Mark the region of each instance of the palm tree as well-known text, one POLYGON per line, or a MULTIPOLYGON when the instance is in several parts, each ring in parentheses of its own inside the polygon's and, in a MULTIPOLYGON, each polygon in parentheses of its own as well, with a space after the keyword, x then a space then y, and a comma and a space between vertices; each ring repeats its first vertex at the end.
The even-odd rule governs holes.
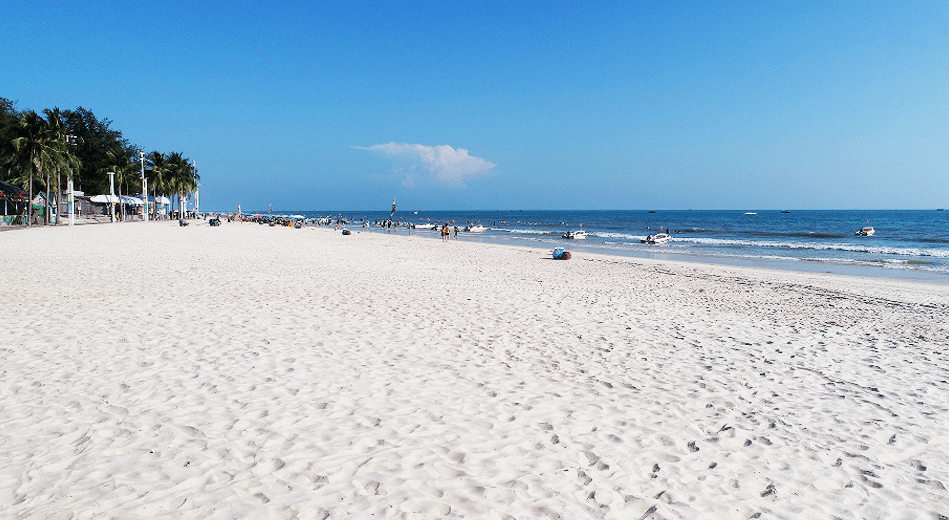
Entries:
MULTIPOLYGON (((132 158, 134 152, 125 148, 119 143, 115 143, 112 149, 107 153, 108 163, 103 173, 110 171, 115 173, 115 182, 118 188, 118 197, 121 202, 122 198, 122 186, 136 170, 136 165, 132 158)), ((125 205, 120 203, 123 222, 125 219, 125 205)))
POLYGON ((41 184, 45 183, 47 190, 49 185, 49 174, 57 168, 67 166, 65 125, 63 126, 58 108, 54 110, 45 109, 46 121, 34 111, 28 111, 21 114, 12 142, 14 153, 9 162, 12 170, 19 172, 19 176, 12 179, 14 183, 20 183, 25 187, 29 186, 29 199, 25 216, 28 225, 32 212, 32 204, 34 180, 41 184))
MULTIPOLYGON (((58 149, 60 156, 65 155, 65 168, 68 181, 73 179, 73 166, 81 167, 81 160, 77 157, 70 157, 69 152, 71 147, 82 142, 82 140, 72 135, 68 135, 68 129, 62 113, 58 106, 51 109, 45 109, 47 131, 52 142, 58 149)), ((44 213, 44 219, 48 225, 50 217, 49 205, 51 181, 50 176, 51 172, 47 168, 45 172, 46 178, 46 193, 47 209, 44 213)), ((62 162, 56 162, 55 166, 56 172, 56 193, 57 209, 61 200, 61 178, 60 173, 63 166, 62 162)))
POLYGON ((200 176, 197 172, 197 170, 193 160, 189 166, 187 163, 187 159, 185 159, 185 163, 187 167, 187 172, 186 183, 188 191, 192 192, 192 193, 196 191, 198 186, 198 181, 200 180, 200 176))
POLYGON ((171 192, 177 195, 179 216, 184 217, 182 202, 185 194, 194 190, 197 186, 197 182, 200 178, 193 164, 189 164, 189 160, 180 153, 176 152, 172 152, 167 158, 168 166, 167 170, 168 174, 167 182, 171 192))
POLYGON ((169 165, 165 155, 157 151, 153 151, 145 156, 146 166, 145 174, 153 193, 153 199, 157 202, 158 195, 165 196, 168 192, 168 183, 169 173, 168 169, 169 165))

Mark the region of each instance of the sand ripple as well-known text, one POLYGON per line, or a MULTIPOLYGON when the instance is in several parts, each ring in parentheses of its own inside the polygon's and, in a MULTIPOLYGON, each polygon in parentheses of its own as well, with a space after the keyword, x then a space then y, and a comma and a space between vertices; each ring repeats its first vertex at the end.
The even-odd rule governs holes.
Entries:
POLYGON ((949 435, 946 423, 949 401, 949 287, 577 255, 569 262, 549 261, 546 251, 412 238, 227 224, 219 228, 154 223, 92 226, 0 233, 4 327, 0 328, 0 517, 33 519, 134 518, 611 518, 926 518, 949 517, 949 435))

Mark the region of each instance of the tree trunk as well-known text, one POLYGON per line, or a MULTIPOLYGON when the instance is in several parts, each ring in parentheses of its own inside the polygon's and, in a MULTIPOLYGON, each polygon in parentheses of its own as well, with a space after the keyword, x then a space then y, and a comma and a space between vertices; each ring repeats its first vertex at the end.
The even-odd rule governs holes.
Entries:
POLYGON ((47 173, 46 184, 46 197, 44 211, 44 225, 49 225, 50 221, 50 214, 49 210, 50 204, 50 177, 47 173))
POLYGON ((28 228, 31 225, 32 217, 32 203, 33 181, 33 175, 34 173, 32 169, 36 162, 35 156, 34 154, 33 161, 34 165, 31 165, 31 169, 28 174, 29 176, 29 198, 27 202, 26 215, 26 224, 28 228))

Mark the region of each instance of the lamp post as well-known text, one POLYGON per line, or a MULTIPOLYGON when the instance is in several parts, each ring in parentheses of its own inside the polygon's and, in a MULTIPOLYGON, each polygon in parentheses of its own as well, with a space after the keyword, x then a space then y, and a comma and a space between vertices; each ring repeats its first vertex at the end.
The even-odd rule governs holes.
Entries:
MULTIPOLYGON (((199 212, 199 196, 198 192, 200 185, 196 183, 195 194, 195 207, 196 219, 199 212)), ((192 176, 196 171, 196 161, 192 159, 192 176)))
POLYGON ((66 135, 67 149, 67 158, 68 180, 67 182, 68 198, 69 226, 75 226, 74 203, 74 195, 73 174, 68 149, 68 145, 75 136, 73 135, 66 135))
POLYGON ((147 204, 147 192, 145 174, 144 162, 145 154, 144 149, 140 150, 141 168, 141 172, 143 200, 143 215, 144 221, 148 221, 147 204))
POLYGON ((115 172, 106 172, 110 180, 110 213, 111 223, 115 223, 115 206, 114 183, 114 178, 115 172))

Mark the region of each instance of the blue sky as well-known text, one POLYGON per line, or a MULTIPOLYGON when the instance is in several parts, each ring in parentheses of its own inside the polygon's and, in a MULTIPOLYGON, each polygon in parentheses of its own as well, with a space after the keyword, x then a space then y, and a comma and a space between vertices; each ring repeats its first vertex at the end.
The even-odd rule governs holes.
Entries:
POLYGON ((288 210, 385 210, 396 196, 403 209, 907 209, 949 207, 949 2, 642 2, 298 2, 35 2, 0 3, 0 95, 17 101, 20 109, 83 107, 108 120, 132 142, 150 151, 177 151, 196 161, 201 179, 202 209, 231 211, 237 208, 288 210))

